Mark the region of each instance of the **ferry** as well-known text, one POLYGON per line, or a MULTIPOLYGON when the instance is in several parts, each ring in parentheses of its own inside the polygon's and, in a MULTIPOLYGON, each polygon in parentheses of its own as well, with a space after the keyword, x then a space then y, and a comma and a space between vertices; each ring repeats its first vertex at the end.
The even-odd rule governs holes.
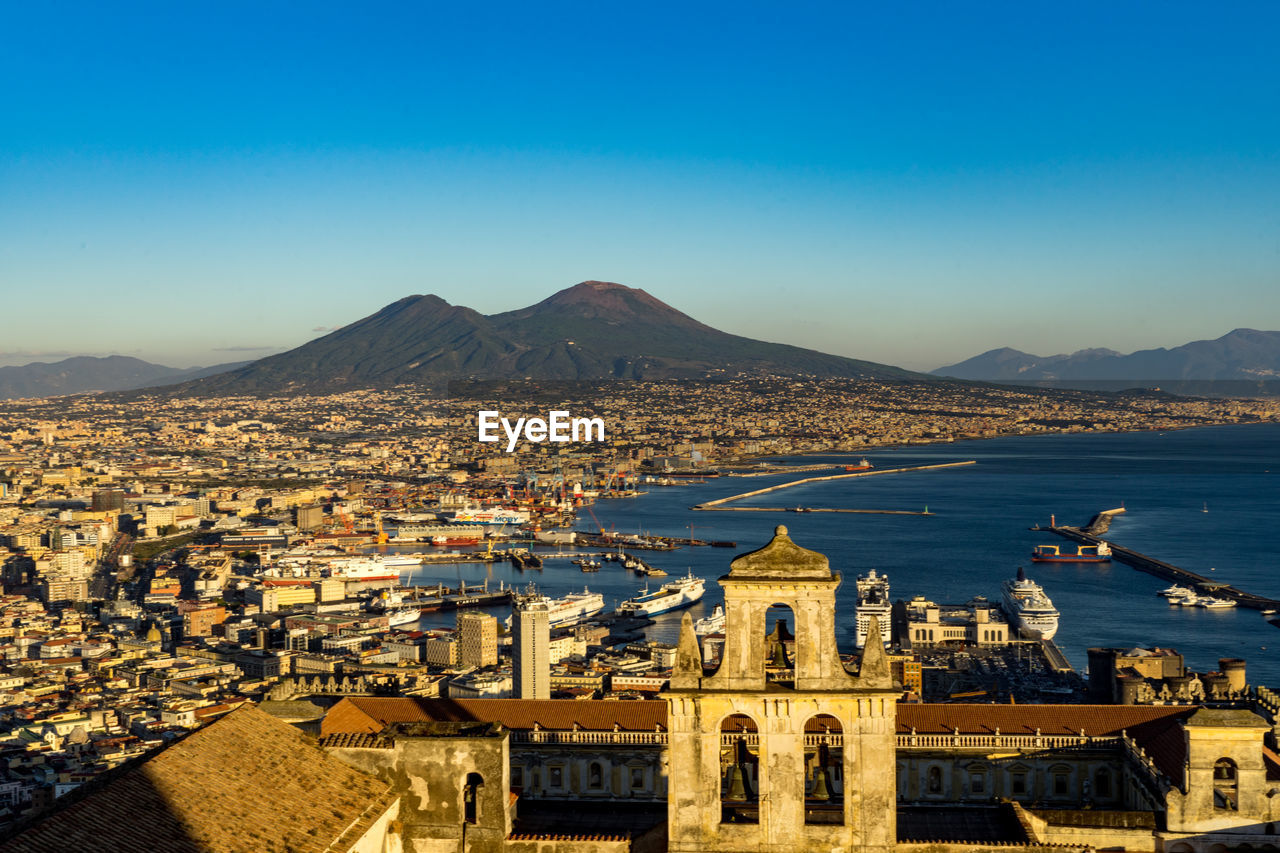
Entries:
POLYGON ((1030 639, 1052 639, 1058 628, 1059 613, 1041 587, 1026 577, 1025 570, 1020 566, 1016 578, 1004 581, 1002 585, 1002 598, 1003 608, 1011 623, 1018 627, 1022 635, 1030 639))
POLYGON ((700 636, 710 634, 723 632, 725 627, 726 618, 724 609, 722 605, 716 604, 711 615, 695 621, 694 626, 695 633, 700 636))
POLYGON ((455 511, 449 519, 452 523, 459 524, 490 525, 522 525, 528 522, 530 518, 530 513, 524 510, 504 508, 485 508, 469 506, 455 511))
POLYGON ((1061 546, 1053 545, 1044 545, 1036 546, 1031 555, 1031 562, 1075 563, 1102 563, 1111 561, 1112 553, 1109 545, 1104 541, 1095 546, 1085 545, 1078 545, 1075 554, 1061 553, 1061 546))
POLYGON ((617 611, 620 615, 637 616, 652 616, 687 607, 701 600, 704 594, 704 579, 692 576, 691 569, 686 576, 662 585, 657 591, 649 592, 646 586, 638 596, 623 602, 618 606, 617 611))
MULTIPOLYGON (((520 602, 542 600, 548 607, 549 627, 553 628, 578 623, 598 614, 604 609, 605 604, 602 594, 592 593, 585 586, 582 593, 571 593, 561 598, 548 598, 531 587, 519 598, 520 602)), ((513 617, 508 617, 504 623, 508 630, 511 628, 513 617)))
POLYGON ((380 555, 342 560, 335 560, 329 563, 329 577, 351 581, 366 581, 399 580, 400 576, 399 567, 392 565, 388 566, 380 555))

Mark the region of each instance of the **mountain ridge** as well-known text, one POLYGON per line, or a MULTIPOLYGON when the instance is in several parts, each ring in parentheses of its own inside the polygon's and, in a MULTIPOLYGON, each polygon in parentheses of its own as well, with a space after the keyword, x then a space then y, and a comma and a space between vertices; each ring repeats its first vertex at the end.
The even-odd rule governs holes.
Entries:
POLYGON ((316 393, 407 384, 428 385, 459 379, 620 379, 703 378, 766 373, 798 375, 928 379, 932 377, 895 367, 737 336, 717 330, 681 312, 644 291, 616 283, 591 280, 569 287, 527 307, 485 316, 467 306, 452 305, 435 294, 406 296, 363 318, 284 353, 269 356, 231 372, 176 386, 168 393, 210 396, 237 394, 316 393))
POLYGON ((1146 382, 1164 380, 1263 381, 1280 379, 1280 332, 1238 328, 1216 339, 1197 340, 1175 347, 1140 350, 1126 355, 1110 349, 1085 349, 1071 353, 1043 357, 1006 347, 990 350, 966 360, 931 371, 931 375, 981 381, 1121 381, 1141 377, 1146 382))

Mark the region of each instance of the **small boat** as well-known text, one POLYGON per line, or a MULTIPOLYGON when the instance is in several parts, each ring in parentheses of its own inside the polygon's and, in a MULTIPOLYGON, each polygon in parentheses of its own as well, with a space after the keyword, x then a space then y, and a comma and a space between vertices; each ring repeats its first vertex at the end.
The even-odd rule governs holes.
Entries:
POLYGON ((1099 542, 1097 546, 1087 545, 1078 545, 1075 553, 1061 553, 1061 546, 1053 545, 1039 545, 1034 548, 1031 557, 1031 562, 1078 563, 1102 563, 1111 561, 1111 549, 1107 542, 1099 542))
POLYGON ((1208 596, 1199 597, 1195 602, 1196 606, 1208 609, 1227 609, 1236 607, 1237 603, 1233 600, 1208 596))
POLYGON ((1196 593, 1190 588, 1175 584, 1157 593, 1160 596, 1170 599, 1178 599, 1190 597, 1194 598, 1196 593))

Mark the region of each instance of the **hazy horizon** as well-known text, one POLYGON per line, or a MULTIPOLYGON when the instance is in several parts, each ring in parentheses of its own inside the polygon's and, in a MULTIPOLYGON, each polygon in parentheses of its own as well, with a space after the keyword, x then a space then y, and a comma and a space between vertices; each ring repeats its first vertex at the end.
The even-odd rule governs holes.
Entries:
POLYGON ((1148 10, 1093 5, 890 8, 722 5, 606 9, 584 5, 411 8, 380 16, 342 5, 225 5, 203 10, 152 3, 121 10, 78 3, 11 9, 0 64, 12 81, 0 151, 0 271, 7 322, 0 365, 117 353, 177 367, 247 360, 291 348, 413 293, 430 293, 488 314, 525 306, 584 279, 620 281, 726 332, 926 371, 1005 346, 1044 356, 1095 347, 1128 352, 1217 338, 1235 328, 1280 329, 1280 118, 1269 108, 1280 82, 1271 44, 1280 9, 1259 3, 1214 10, 1177 2, 1148 10))

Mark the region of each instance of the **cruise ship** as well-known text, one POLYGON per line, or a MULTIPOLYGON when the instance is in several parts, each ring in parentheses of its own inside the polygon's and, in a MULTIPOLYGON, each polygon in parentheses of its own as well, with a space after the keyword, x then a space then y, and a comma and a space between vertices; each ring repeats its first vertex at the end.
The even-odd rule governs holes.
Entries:
MULTIPOLYGON (((553 628, 577 623, 596 615, 604 609, 605 604, 602 594, 592 593, 585 586, 582 593, 571 593, 561 598, 548 598, 531 587, 517 599, 522 602, 541 598, 547 605, 549 614, 549 627, 553 628)), ((511 628, 513 617, 508 617, 504 623, 508 630, 511 628)))
POLYGON ((663 584, 657 591, 649 592, 647 585, 639 595, 620 604, 617 609, 618 614, 633 616, 652 616, 689 606, 701 600, 704 594, 704 579, 692 576, 691 571, 685 577, 663 584))
POLYGON ((1003 608, 1011 623, 1017 626, 1023 636, 1032 639, 1052 639, 1058 629, 1059 613, 1041 587, 1026 577, 1025 570, 1020 566, 1016 578, 1004 581, 1002 585, 1002 602, 1003 608))
POLYGON ((889 583, 888 578, 872 569, 865 575, 859 576, 856 581, 858 603, 855 609, 856 627, 856 647, 861 649, 865 645, 872 616, 878 618, 882 644, 887 645, 891 642, 891 605, 889 597, 889 583))

